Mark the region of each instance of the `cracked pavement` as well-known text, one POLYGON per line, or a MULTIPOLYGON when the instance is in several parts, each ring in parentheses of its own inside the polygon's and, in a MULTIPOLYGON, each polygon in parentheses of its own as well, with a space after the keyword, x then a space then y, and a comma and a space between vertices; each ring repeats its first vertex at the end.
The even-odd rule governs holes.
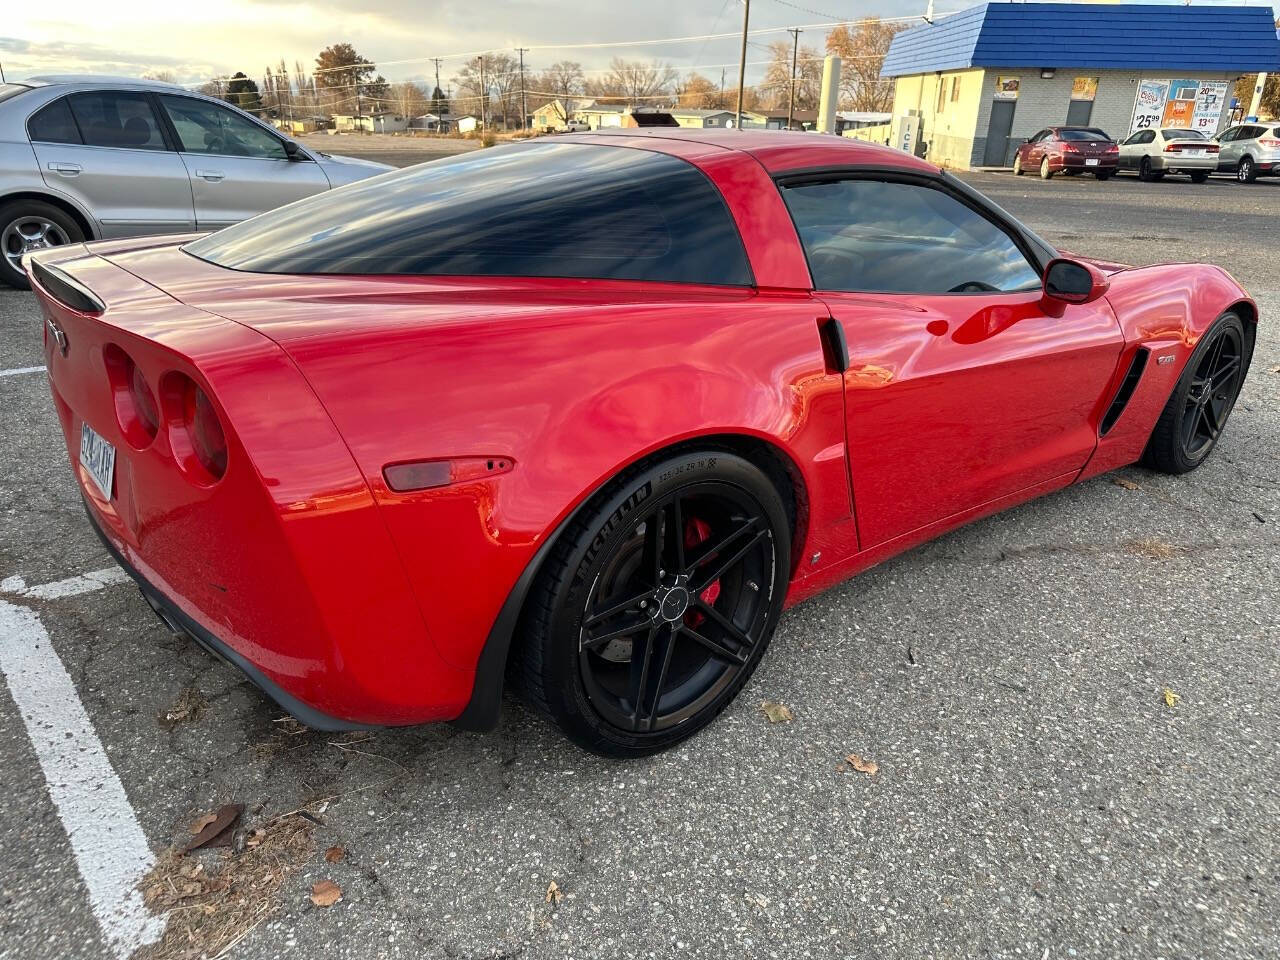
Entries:
MULTIPOLYGON (((614 763, 584 754, 510 697, 498 732, 480 736, 437 725, 350 738, 294 730, 241 675, 164 629, 130 583, 59 600, 13 600, 38 611, 155 851, 183 838, 193 817, 224 802, 245 802, 249 827, 307 804, 318 820, 314 857, 284 883, 282 909, 233 949, 232 957, 670 957, 680 953, 732 957, 1279 957, 1280 898, 1280 661, 1275 650, 1280 618, 1280 372, 1280 276, 1262 238, 1273 233, 1280 180, 1256 184, 1019 179, 974 173, 968 179, 1058 245, 1131 263, 1197 257, 1225 265, 1258 299, 1263 318, 1251 373, 1220 446, 1201 470, 1176 479, 1132 468, 1096 479, 978 523, 901 556, 787 613, 757 675, 715 725, 674 751, 640 762, 614 763), (195 721, 165 726, 158 719, 191 686, 205 701, 195 721), (327 877, 342 886, 343 901, 326 910, 309 904, 310 884, 327 877), (770 725, 756 708, 764 698, 788 704, 795 720, 770 725), (836 768, 852 752, 880 764, 875 777, 836 768), (348 856, 330 865, 321 852, 336 842, 348 856), (554 880, 564 900, 547 901, 554 880)), ((0 773, 9 795, 0 828, 0 958, 107 957, 62 829, 8 690, 0 686, 0 773)), ((0 377, 0 575, 39 585, 110 565, 83 517, 42 375, 0 377)), ((39 317, 31 294, 0 290, 0 369, 41 363, 39 317)))

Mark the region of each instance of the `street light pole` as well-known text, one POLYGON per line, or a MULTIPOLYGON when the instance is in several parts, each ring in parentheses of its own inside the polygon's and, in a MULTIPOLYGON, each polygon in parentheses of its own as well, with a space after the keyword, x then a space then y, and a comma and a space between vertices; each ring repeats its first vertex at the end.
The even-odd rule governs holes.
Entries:
POLYGON ((742 121, 745 78, 745 60, 747 53, 749 17, 750 0, 743 0, 744 6, 744 13, 741 48, 736 118, 736 128, 740 130, 742 126, 742 121))
POLYGON ((786 130, 790 131, 792 127, 796 90, 796 70, 798 47, 798 37, 801 31, 798 27, 787 30, 793 34, 793 58, 791 68, 790 95, 786 130))

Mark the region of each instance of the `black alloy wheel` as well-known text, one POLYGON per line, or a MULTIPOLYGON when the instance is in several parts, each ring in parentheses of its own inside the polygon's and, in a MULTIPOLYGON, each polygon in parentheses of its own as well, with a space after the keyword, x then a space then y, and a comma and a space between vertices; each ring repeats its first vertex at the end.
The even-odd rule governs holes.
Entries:
POLYGON ((1211 453, 1221 436, 1238 396, 1250 363, 1253 345, 1253 329, 1232 312, 1218 319, 1200 339, 1152 434, 1144 459, 1149 466, 1167 473, 1184 473, 1200 465, 1211 453))
POLYGON ((620 486, 611 499, 566 535, 543 578, 551 600, 536 607, 524 649, 524 680, 535 701, 580 745, 607 756, 637 756, 663 749, 699 730, 728 704, 757 665, 776 624, 789 574, 789 527, 777 488, 759 467, 733 454, 708 450, 659 464, 620 486))

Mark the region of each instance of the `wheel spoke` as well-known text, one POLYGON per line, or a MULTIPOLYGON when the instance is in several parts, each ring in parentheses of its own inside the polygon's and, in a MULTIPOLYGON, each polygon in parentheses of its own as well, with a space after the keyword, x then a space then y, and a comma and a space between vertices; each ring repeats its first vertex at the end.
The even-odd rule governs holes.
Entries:
POLYGON ((666 632, 666 641, 664 647, 660 669, 655 682, 652 684, 653 690, 651 701, 646 720, 647 729, 652 730, 656 721, 661 699, 662 689, 665 684, 676 642, 676 635, 679 628, 674 626, 666 632))
POLYGON ((588 615, 583 622, 583 628, 590 627, 600 622, 634 607, 638 607, 642 601, 652 600, 654 594, 653 590, 647 590, 625 600, 614 604, 603 610, 588 615))
POLYGON ((1213 397, 1207 397, 1202 409, 1202 413, 1209 439, 1214 439, 1220 431, 1220 424, 1218 416, 1218 412, 1214 407, 1214 401, 1213 397))
POLYGON ((1201 409, 1198 403, 1184 414, 1182 426, 1182 438, 1184 450, 1189 454, 1192 449, 1196 431, 1201 414, 1201 409))
POLYGON ((684 572, 686 563, 685 554, 685 527, 680 495, 674 498, 672 505, 673 519, 674 567, 676 571, 684 572))
POLYGON ((741 537, 755 529, 756 525, 755 519, 749 519, 713 545, 702 545, 704 548, 696 559, 689 564, 687 572, 691 573, 712 560, 718 554, 741 537))
POLYGON ((768 530, 760 530, 730 556, 719 564, 712 573, 704 575, 697 584, 691 586, 691 593, 700 594, 711 584, 720 579, 723 575, 743 558, 755 545, 768 536, 768 530))
POLYGON ((587 650, 596 650, 614 639, 638 633, 651 625, 651 620, 648 616, 639 615, 632 618, 626 623, 598 635, 581 639, 580 648, 587 650))
POLYGON ((753 642, 747 634, 726 617, 711 604, 701 599, 701 597, 696 597, 694 601, 696 608, 698 609, 715 622, 740 646, 749 648, 753 642))
POLYGON ((644 649, 643 658, 637 674, 635 652, 634 646, 631 661, 633 678, 630 687, 630 695, 632 707, 631 716, 631 725, 633 730, 638 729, 643 700, 645 693, 650 666, 652 659, 658 628, 655 624, 650 629, 644 643, 644 649))
POLYGON ((734 665, 744 663, 749 652, 749 648, 734 650, 708 637, 696 630, 686 625, 682 625, 681 630, 693 640, 708 650, 716 657, 734 665))
POLYGON ((666 519, 666 511, 664 507, 659 507, 646 520, 643 569, 649 571, 654 586, 660 584, 664 570, 663 560, 666 519))
POLYGON ((1229 358, 1213 376, 1214 381, 1221 386, 1229 386, 1239 371, 1242 363, 1237 355, 1229 358))

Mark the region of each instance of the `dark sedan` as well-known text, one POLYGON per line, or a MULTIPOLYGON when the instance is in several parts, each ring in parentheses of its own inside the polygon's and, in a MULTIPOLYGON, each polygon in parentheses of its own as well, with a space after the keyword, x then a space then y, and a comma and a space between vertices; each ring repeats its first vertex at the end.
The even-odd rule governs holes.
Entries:
POLYGON ((1060 126, 1042 129, 1021 145, 1015 156, 1013 169, 1016 176, 1028 171, 1037 171, 1042 179, 1050 179, 1059 172, 1074 175, 1083 172, 1093 173, 1099 180, 1105 180, 1117 171, 1119 160, 1119 147, 1105 132, 1097 128, 1060 126))

